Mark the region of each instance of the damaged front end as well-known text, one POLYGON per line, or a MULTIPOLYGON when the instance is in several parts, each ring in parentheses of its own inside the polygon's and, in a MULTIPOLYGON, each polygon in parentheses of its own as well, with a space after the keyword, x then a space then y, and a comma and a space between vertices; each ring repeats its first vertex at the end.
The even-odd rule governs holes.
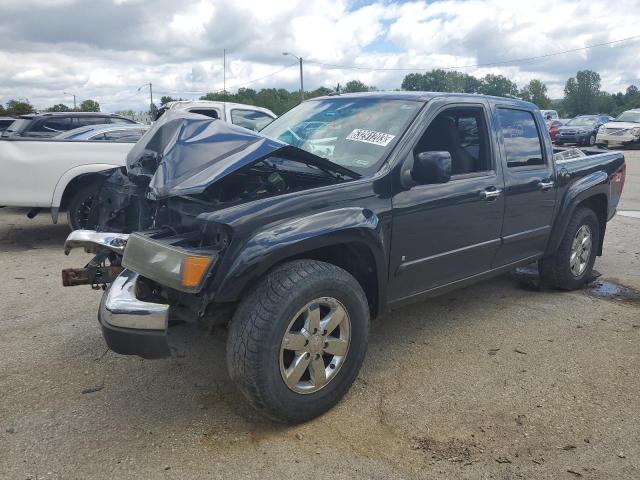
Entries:
POLYGON ((63 286, 88 284, 106 290, 100 308, 99 319, 109 346, 118 353, 139 355, 148 359, 169 355, 166 336, 170 318, 199 323, 206 317, 216 317, 209 307, 214 300, 207 287, 234 236, 228 225, 212 222, 210 213, 244 203, 359 178, 358 174, 315 155, 244 129, 199 115, 182 112, 167 112, 129 152, 126 168, 115 169, 102 185, 90 215, 97 231, 80 230, 71 233, 65 243, 65 253, 79 246, 96 255, 84 268, 63 270, 63 286))

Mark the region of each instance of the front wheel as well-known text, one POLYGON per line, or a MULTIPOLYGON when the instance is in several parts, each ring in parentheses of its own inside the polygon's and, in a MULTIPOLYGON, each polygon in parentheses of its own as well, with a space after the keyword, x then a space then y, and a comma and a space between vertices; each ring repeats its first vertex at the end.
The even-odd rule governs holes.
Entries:
POLYGON ((227 348, 227 362, 230 375, 253 406, 274 420, 289 423, 304 422, 320 415, 335 405, 348 390, 358 374, 366 352, 370 316, 366 297, 359 283, 346 271, 334 265, 314 260, 297 260, 285 264, 268 274, 253 291, 241 302, 230 324, 227 348))
POLYGON ((588 145, 590 146, 594 146, 596 142, 596 136, 592 134, 589 138, 588 141, 588 145))
POLYGON ((92 184, 84 187, 75 192, 71 198, 67 206, 67 217, 69 226, 72 230, 85 229, 94 229, 96 225, 92 218, 91 214, 94 202, 97 197, 99 186, 92 184))
POLYGON ((598 219, 595 213, 590 208, 578 207, 574 213, 566 229, 564 236, 558 249, 554 255, 543 259, 540 263, 540 270, 542 279, 546 284, 567 290, 574 290, 582 287, 591 276, 592 271, 595 261, 600 232, 598 219))

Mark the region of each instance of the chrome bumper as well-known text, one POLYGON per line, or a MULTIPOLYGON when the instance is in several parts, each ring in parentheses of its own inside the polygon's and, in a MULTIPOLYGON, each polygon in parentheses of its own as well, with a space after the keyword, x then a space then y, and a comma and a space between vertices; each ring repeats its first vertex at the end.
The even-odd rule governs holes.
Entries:
POLYGON ((69 234, 65 242, 64 247, 65 255, 68 255, 73 248, 82 247, 88 253, 93 253, 97 254, 101 249, 108 249, 120 255, 123 253, 129 236, 128 234, 104 232, 98 232, 91 230, 75 230, 69 234))
POLYGON ((170 352, 167 341, 167 334, 169 311, 169 305, 165 304, 148 302, 140 300, 136 297, 136 284, 140 275, 129 270, 124 270, 104 293, 99 312, 99 319, 105 339, 109 347, 117 353, 128 355, 138 355, 144 358, 159 358, 169 356, 170 352))

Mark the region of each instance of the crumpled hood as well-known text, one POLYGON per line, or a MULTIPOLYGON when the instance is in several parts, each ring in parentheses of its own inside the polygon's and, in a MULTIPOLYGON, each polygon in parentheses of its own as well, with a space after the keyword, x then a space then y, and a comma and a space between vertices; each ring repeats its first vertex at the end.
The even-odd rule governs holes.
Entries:
POLYGON ((167 111, 136 144, 127 156, 126 164, 129 175, 137 176, 142 175, 151 177, 149 185, 150 196, 156 199, 167 197, 200 193, 218 179, 254 161, 287 147, 284 143, 269 139, 247 129, 201 115, 182 111, 167 111))
POLYGON ((136 144, 127 156, 126 167, 130 177, 149 177, 149 196, 154 199, 202 193, 208 187, 220 179, 258 160, 276 154, 311 164, 350 178, 357 178, 361 175, 328 160, 287 144, 263 136, 250 130, 201 115, 187 112, 169 110, 154 125, 136 144))

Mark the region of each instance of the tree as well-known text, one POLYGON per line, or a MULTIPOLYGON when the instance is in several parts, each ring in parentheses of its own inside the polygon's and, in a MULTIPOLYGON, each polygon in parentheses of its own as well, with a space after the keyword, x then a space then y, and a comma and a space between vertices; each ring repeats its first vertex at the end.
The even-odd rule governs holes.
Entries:
POLYGON ((162 96, 160 100, 160 104, 162 105, 166 105, 168 103, 176 101, 180 101, 184 99, 181 98, 179 99, 171 97, 172 96, 162 96))
POLYGON ((365 84, 359 80, 352 80, 347 82, 342 92, 346 93, 365 92, 370 91, 370 87, 365 84))
POLYGON ((57 104, 50 107, 45 111, 52 112, 68 112, 72 110, 72 109, 67 106, 63 104, 57 104))
POLYGON ((583 70, 577 72, 576 76, 568 79, 564 88, 564 105, 567 112, 571 115, 598 113, 597 110, 598 97, 600 96, 601 78, 597 72, 589 70, 583 70))
POLYGON ((100 110, 100 106, 98 102, 90 99, 87 99, 82 102, 79 107, 79 111, 84 112, 99 112, 100 110))
POLYGON ((507 78, 501 75, 487 74, 482 80, 479 89, 479 93, 495 96, 517 96, 518 92, 517 85, 507 78))
POLYGON ((547 109, 551 106, 551 101, 547 94, 547 87, 544 83, 537 79, 533 79, 521 90, 519 95, 522 99, 533 103, 541 109, 547 109))
POLYGON ((35 111, 34 107, 26 100, 22 101, 13 99, 6 102, 6 114, 9 115, 14 116, 32 113, 35 111))

